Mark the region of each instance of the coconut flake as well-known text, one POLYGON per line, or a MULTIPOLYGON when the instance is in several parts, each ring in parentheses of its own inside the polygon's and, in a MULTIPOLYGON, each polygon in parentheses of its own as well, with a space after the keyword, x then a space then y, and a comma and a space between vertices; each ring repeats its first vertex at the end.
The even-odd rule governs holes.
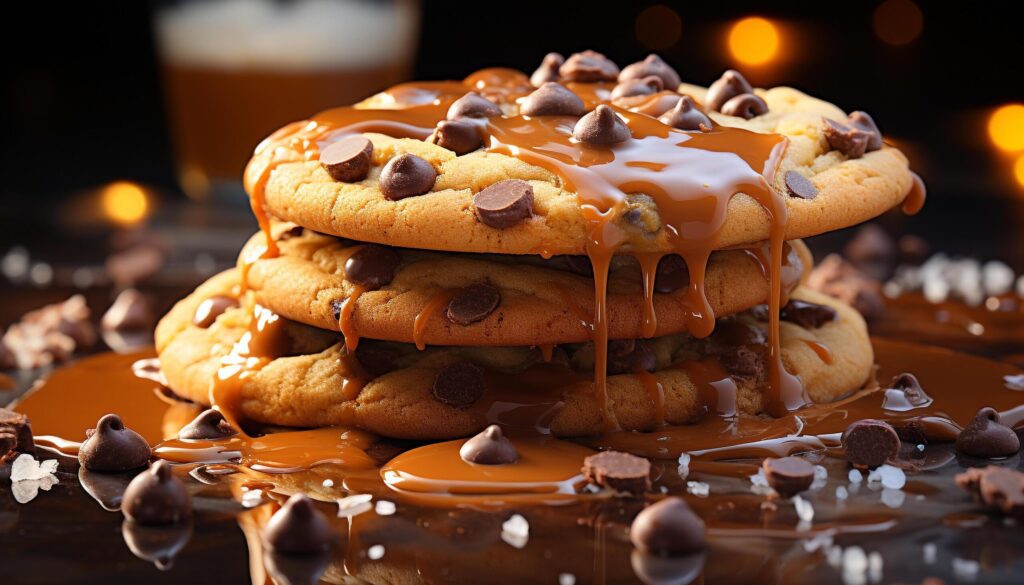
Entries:
POLYGON ((517 549, 521 549, 525 547, 528 542, 529 534, 529 523, 521 514, 515 514, 502 524, 502 528, 501 537, 503 541, 517 549))

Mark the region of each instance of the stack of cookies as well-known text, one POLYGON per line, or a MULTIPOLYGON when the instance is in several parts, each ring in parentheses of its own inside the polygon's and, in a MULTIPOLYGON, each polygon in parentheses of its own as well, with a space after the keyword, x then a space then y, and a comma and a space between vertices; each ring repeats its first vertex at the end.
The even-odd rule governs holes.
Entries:
POLYGON ((868 114, 851 114, 790 88, 755 89, 736 71, 728 71, 708 88, 684 84, 674 69, 655 55, 622 69, 596 51, 569 56, 549 54, 533 76, 500 68, 480 71, 460 82, 409 83, 281 129, 259 146, 246 171, 246 183, 261 230, 242 249, 237 268, 215 276, 178 304, 157 327, 157 345, 168 386, 183 398, 217 407, 238 422, 290 427, 345 426, 394 439, 439 440, 468 437, 492 424, 573 437, 695 423, 709 416, 780 416, 809 403, 830 402, 862 386, 872 374, 873 354, 864 321, 850 306, 801 286, 813 265, 802 238, 864 222, 903 202, 914 212, 924 192, 900 151, 886 144, 868 114))

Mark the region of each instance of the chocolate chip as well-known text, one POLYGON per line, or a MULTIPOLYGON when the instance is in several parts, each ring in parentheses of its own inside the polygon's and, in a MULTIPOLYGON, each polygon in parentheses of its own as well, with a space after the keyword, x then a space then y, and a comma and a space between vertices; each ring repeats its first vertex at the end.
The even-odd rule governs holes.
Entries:
POLYGON ((649 76, 641 79, 632 79, 621 82, 615 86, 611 93, 611 99, 615 100, 628 97, 650 95, 663 90, 664 86, 662 81, 659 77, 653 76, 649 76))
POLYGON ((644 78, 650 76, 656 76, 661 80, 664 88, 675 90, 681 83, 680 77, 676 71, 656 54, 650 54, 642 61, 633 63, 624 68, 617 78, 620 83, 628 80, 644 78))
POLYGON ((800 300, 793 299, 780 309, 780 318, 785 321, 793 323, 806 329, 816 329, 836 319, 837 315, 836 311, 831 307, 800 300))
POLYGON ((750 347, 744 346, 736 346, 723 349, 717 356, 721 364, 732 376, 752 380, 761 380, 766 372, 766 366, 762 355, 750 347))
POLYGON ((855 235, 843 248, 843 253, 846 258, 862 269, 866 269, 870 272, 876 272, 872 267, 877 266, 881 268, 891 267, 896 261, 897 251, 895 243, 885 230, 874 223, 868 223, 859 228, 855 235))
POLYGON ((741 94, 729 99, 722 107, 720 111, 726 115, 734 116, 749 120, 753 118, 768 113, 768 107, 765 101, 758 96, 752 93, 741 94))
POLYGON ((850 424, 842 435, 841 440, 847 459, 856 468, 875 468, 894 458, 899 453, 900 439, 893 427, 884 421, 872 419, 863 419, 850 424))
POLYGON ((1000 422, 1000 413, 991 407, 985 407, 978 411, 975 417, 961 432, 956 441, 956 449, 961 453, 975 457, 989 459, 1000 459, 1012 456, 1020 450, 1020 439, 1014 431, 1000 422))
POLYGON ((607 359, 607 373, 613 375, 630 373, 640 370, 651 372, 655 371, 657 367, 656 355, 646 340, 613 340, 608 342, 607 359))
POLYGON ((794 170, 786 171, 784 178, 787 190, 790 196, 808 200, 813 199, 817 196, 817 189, 813 183, 802 174, 794 170))
POLYGON ((559 68, 560 77, 569 81, 585 82, 608 81, 615 81, 620 72, 616 64, 602 54, 591 50, 581 52, 572 54, 559 68))
POLYGON ((335 181, 351 183, 364 180, 367 176, 372 163, 373 144, 370 140, 360 135, 346 136, 324 148, 320 153, 320 164, 335 181))
POLYGON ((627 453, 614 451, 606 451, 587 457, 584 461, 582 472, 586 479, 593 484, 602 487, 606 487, 620 493, 640 497, 650 489, 650 463, 647 459, 627 453))
POLYGON ((771 458, 765 459, 762 465, 763 470, 770 486, 783 497, 791 497, 810 488, 814 480, 815 471, 813 465, 800 457, 784 457, 779 459, 771 458))
POLYGON ((960 488, 973 496, 975 500, 1008 515, 1012 516, 1020 520, 1024 520, 1024 473, 1006 468, 991 465, 984 468, 971 468, 962 473, 955 476, 954 481, 960 488))
POLYGON ((299 493, 291 496, 285 504, 271 517, 262 533, 264 543, 276 552, 292 555, 309 555, 329 550, 335 539, 335 535, 327 519, 306 495, 299 493))
POLYGON ((0 407, 0 433, 6 436, 0 447, 0 459, 4 458, 9 452, 16 451, 22 453, 34 453, 34 441, 30 422, 28 416, 0 407))
POLYGON ((584 102, 574 92, 555 82, 547 82, 521 100, 519 111, 521 115, 532 116, 581 116, 586 112, 584 102))
POLYGON ((236 430, 228 422, 220 412, 214 409, 207 409, 178 431, 178 438, 185 440, 213 440, 225 438, 237 434, 236 430))
POLYGON ((565 61, 564 57, 560 54, 555 52, 549 52, 544 58, 541 64, 530 77, 530 83, 535 87, 539 87, 547 82, 558 81, 559 77, 559 69, 565 61))
POLYGON ((403 153, 392 159, 384 166, 380 178, 380 187, 385 198, 394 201, 427 193, 433 188, 436 177, 436 171, 430 163, 418 156, 407 153, 403 153))
POLYGON ((170 464, 163 460, 158 460, 145 471, 136 476, 127 487, 124 493, 121 506, 122 511, 126 517, 142 525, 164 525, 180 523, 191 516, 191 501, 183 483, 173 475, 170 464))
POLYGON ((635 518, 630 529, 630 539, 635 547, 649 554, 661 556, 679 556, 703 550, 706 546, 705 537, 705 525, 701 518, 693 512, 682 498, 670 496, 642 510, 635 518))
POLYGON ((395 352, 382 348, 374 347, 364 343, 361 343, 356 350, 355 355, 356 359, 361 367, 369 374, 375 377, 381 376, 395 370, 397 366, 396 362, 397 356, 395 352))
POLYGON ((712 130, 713 124, 710 118, 703 112, 697 108, 696 103, 691 96, 682 96, 673 108, 659 117, 659 121, 680 130, 689 131, 707 131, 712 130))
POLYGON ((447 120, 455 120, 459 118, 488 118, 494 116, 499 116, 503 113, 498 106, 478 93, 474 92, 468 92, 453 103, 449 108, 447 115, 447 120))
POLYGON ((823 133, 831 148, 840 152, 849 158, 854 159, 862 157, 865 153, 871 137, 861 129, 844 124, 824 117, 823 133))
MULTIPOLYGON (((917 378, 912 373, 901 373, 894 377, 885 391, 883 402, 883 410, 903 412, 930 405, 933 399, 925 392, 917 378)), ((902 430, 897 428, 898 433, 903 437, 902 430)))
POLYGON ((511 179, 497 182, 478 192, 473 198, 474 211, 478 219, 487 226, 499 229, 511 227, 532 216, 533 212, 534 195, 533 188, 528 182, 517 179, 511 179))
POLYGON ((734 70, 727 70, 719 79, 712 83, 707 92, 704 103, 705 107, 712 111, 721 111, 725 103, 736 96, 743 94, 749 94, 753 92, 753 88, 743 75, 734 70))
POLYGON ((434 131, 427 141, 452 151, 461 156, 477 149, 484 143, 478 125, 468 120, 455 119, 457 120, 443 120, 438 123, 434 131))
POLYGON ((628 127, 613 109, 605 105, 599 105, 595 110, 587 114, 578 120, 573 130, 573 137, 580 142, 591 144, 604 145, 619 143, 631 139, 631 133, 628 127))
POLYGON ((510 464, 516 462, 519 456, 517 451, 509 439, 505 437, 499 425, 490 425, 485 430, 466 441, 460 449, 460 457, 467 462, 485 465, 497 465, 510 464))
POLYGON ((823 259, 812 271, 807 282, 808 287, 838 299, 853 307, 868 321, 876 320, 884 314, 885 306, 881 293, 881 283, 870 278, 836 254, 831 254, 823 259))
POLYGON ((239 306, 239 301, 235 298, 223 295, 216 295, 201 302, 197 308, 193 317, 193 324, 201 328, 207 328, 211 326, 219 316, 228 310, 239 306))
POLYGON ((459 325, 466 326, 480 321, 486 318, 495 311, 501 301, 501 295, 498 289, 486 283, 477 283, 462 290, 454 296, 448 305, 446 315, 449 320, 459 325))
POLYGON ((100 418, 95 429, 87 432, 88 436, 79 449, 78 459, 82 466, 93 471, 125 471, 145 466, 150 460, 151 450, 145 439, 134 431, 125 427, 120 417, 115 414, 107 414, 100 418))
POLYGON ((432 394, 434 398, 443 404, 459 409, 466 408, 472 405, 483 396, 485 388, 483 371, 474 364, 466 362, 459 362, 445 367, 437 374, 432 387, 432 394))
POLYGON ((655 276, 654 291, 658 293, 668 294, 689 286, 689 275, 687 266, 683 258, 677 254, 670 254, 662 257, 659 261, 655 276))
POLYGON ((863 111, 855 111, 848 116, 848 124, 868 134, 868 139, 866 151, 869 152, 881 149, 883 145, 882 135, 872 117, 863 111))
POLYGON ((119 293, 114 302, 101 319, 101 327, 106 331, 128 331, 149 330, 154 324, 156 317, 146 296, 138 290, 129 288, 119 293))
POLYGON ((347 259, 344 266, 345 276, 347 280, 367 290, 376 290, 390 283, 393 279, 401 261, 401 255, 392 248, 373 244, 367 244, 362 246, 347 259))

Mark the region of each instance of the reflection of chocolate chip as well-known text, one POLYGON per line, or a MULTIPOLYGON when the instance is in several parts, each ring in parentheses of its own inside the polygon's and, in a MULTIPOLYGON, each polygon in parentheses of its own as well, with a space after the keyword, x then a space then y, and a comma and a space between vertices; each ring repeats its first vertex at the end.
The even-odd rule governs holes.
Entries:
POLYGON ((456 408, 467 408, 472 405, 483 396, 485 385, 483 371, 474 364, 466 362, 459 362, 445 367, 437 374, 432 387, 432 394, 435 399, 444 404, 456 408))
POLYGON ((299 493, 291 496, 285 504, 271 517, 262 533, 263 539, 267 546, 277 552, 292 555, 309 555, 328 550, 336 537, 326 517, 318 510, 313 502, 306 495, 299 493))
POLYGON ((120 417, 115 414, 107 414, 100 418, 94 431, 90 428, 91 434, 87 432, 88 437, 81 445, 78 456, 80 463, 86 468, 93 471, 124 471, 145 466, 150 460, 151 450, 145 439, 134 431, 125 427, 120 417))
POLYGON ((650 463, 647 459, 627 453, 614 451, 605 451, 588 457, 584 461, 582 472, 588 481, 598 486, 609 488, 617 492, 639 497, 650 489, 650 463))
POLYGON ((692 511, 682 498, 670 496, 646 508, 636 516, 630 530, 630 539, 635 547, 647 553, 663 557, 684 555, 702 550, 706 547, 704 532, 706 527, 700 517, 692 511))
POLYGON ((564 57, 560 54, 555 52, 549 52, 544 58, 540 66, 534 72, 530 78, 531 85, 538 87, 549 81, 558 81, 559 77, 559 68, 565 61, 564 57))
POLYGON ((780 309, 780 317, 781 319, 795 324, 806 329, 816 329, 827 323, 834 321, 837 316, 836 311, 831 307, 826 306, 795 299, 793 299, 780 309))
POLYGON ((997 410, 990 407, 985 407, 978 411, 975 417, 961 432, 956 441, 956 447, 959 452, 970 456, 989 459, 999 459, 1011 456, 1020 451, 1020 443, 1019 438, 1013 430, 1000 422, 1000 416, 997 410))
POLYGON ((769 485, 777 492, 784 497, 790 497, 808 489, 813 482, 815 473, 813 465, 800 457, 784 457, 779 459, 771 458, 765 459, 762 466, 769 485))
POLYGON ((11 451, 16 451, 24 453, 34 453, 34 444, 31 425, 26 415, 2 408, 0 408, 0 433, 8 437, 0 443, 0 460, 11 451))
POLYGON ((631 133, 629 128, 611 107, 604 105, 599 105, 595 110, 582 117, 575 125, 573 131, 573 137, 578 141, 590 144, 605 145, 618 143, 631 139, 631 133))
POLYGON ((955 483, 966 492, 974 496, 975 500, 1000 511, 1005 514, 1013 516, 1020 520, 1024 520, 1024 473, 1006 468, 991 465, 984 468, 971 468, 962 473, 955 476, 955 483))
POLYGON ((176 524, 183 521, 191 516, 191 501, 183 483, 173 475, 170 464, 163 460, 159 460, 132 480, 124 492, 121 508, 126 517, 142 525, 161 525, 176 524))
POLYGON ((659 121, 680 130, 689 131, 708 131, 712 129, 713 125, 712 121, 705 113, 698 109, 695 102, 692 97, 683 95, 673 108, 659 117, 659 121))
POLYGON ((494 116, 499 116, 502 114, 501 110, 497 105, 476 92, 469 92, 452 103, 447 113, 447 120, 454 120, 460 118, 486 118, 494 116))
POLYGON ((485 465, 498 465, 514 463, 518 458, 518 452, 508 438, 503 435, 501 428, 497 425, 490 425, 483 431, 465 442, 460 449, 460 457, 467 462, 485 465))
POLYGON ((478 149, 483 142, 478 125, 470 121, 459 119, 454 120, 443 120, 438 122, 434 131, 427 141, 452 151, 460 156, 478 149))
POLYGON ((207 409, 178 431, 178 438, 185 440, 213 440, 225 438, 237 433, 219 410, 207 409))
POLYGON ((859 129, 868 134, 868 139, 866 151, 869 152, 881 149, 883 145, 883 141, 881 133, 871 116, 862 111, 855 111, 848 116, 848 124, 859 129))
POLYGON ((620 72, 616 64, 602 54, 591 50, 572 54, 559 68, 560 77, 570 81, 586 82, 605 81, 615 81, 620 72))
POLYGON ((436 171, 430 163, 418 156, 407 153, 403 153, 390 160, 382 170, 380 178, 380 187, 383 195, 388 199, 394 201, 427 193, 433 188, 436 178, 436 171))
POLYGON ((193 317, 193 324, 201 328, 208 328, 215 322, 218 317, 229 309, 240 306, 238 300, 232 297, 221 295, 216 295, 202 301, 197 308, 193 317))
POLYGON ((727 70, 720 78, 711 84, 706 94, 704 104, 709 110, 716 111, 721 111, 724 104, 729 100, 736 96, 743 94, 748 94, 753 92, 753 88, 742 74, 734 70, 727 70))
POLYGON ((741 94, 729 99, 721 108, 721 113, 727 115, 739 117, 748 120, 767 113, 768 107, 765 101, 758 96, 752 93, 741 94))
POLYGON ((884 421, 872 419, 863 419, 850 424, 842 434, 841 440, 847 459, 856 468, 875 468, 887 462, 898 454, 900 445, 900 439, 893 427, 884 421))
POLYGON ((867 133, 859 129, 825 117, 823 130, 825 137, 831 148, 840 152, 849 158, 854 159, 862 157, 866 151, 870 138, 867 133))
POLYGON ((345 276, 347 280, 368 290, 375 290, 390 283, 394 277, 401 260, 401 255, 391 248, 373 244, 361 245, 358 250, 349 256, 344 265, 345 276))
POLYGON ((614 100, 628 97, 650 95, 660 91, 665 88, 662 81, 659 77, 653 76, 649 76, 641 79, 632 79, 620 82, 612 91, 610 97, 614 100))
POLYGON ((484 224, 494 228, 501 229, 507 228, 531 217, 533 213, 534 195, 533 187, 528 182, 517 179, 510 179, 497 182, 478 192, 473 198, 474 211, 478 219, 484 224))
POLYGON ((574 92, 555 82, 547 82, 521 100, 520 107, 520 114, 528 116, 581 116, 585 111, 585 104, 574 92))
POLYGON ((362 181, 368 174, 372 161, 373 143, 362 135, 351 135, 343 138, 329 145, 320 152, 320 163, 323 167, 334 180, 347 183, 362 181))
POLYGON ((646 340, 613 340, 608 342, 607 359, 607 372, 611 375, 630 373, 639 370, 651 372, 655 371, 657 366, 656 356, 646 340))
POLYGON ((683 258, 676 254, 670 254, 662 257, 659 262, 657 267, 654 287, 655 292, 666 294, 674 292, 689 285, 689 275, 687 266, 683 258))
POLYGON ((650 76, 656 76, 661 80, 663 87, 674 90, 680 85, 681 81, 680 77, 676 71, 656 54, 650 54, 642 61, 633 63, 624 68, 617 78, 620 83, 628 80, 644 78, 650 76))
POLYGON ((784 179, 789 195, 803 199, 814 199, 817 194, 817 189, 811 181, 799 172, 791 170, 785 173, 784 179))
POLYGON ((160 570, 171 570, 175 558, 185 546, 192 536, 193 525, 190 521, 174 525, 145 526, 127 518, 122 524, 122 535, 126 544, 132 553, 140 559, 152 563, 160 570))
POLYGON ((449 320, 459 325, 466 326, 484 319, 494 312, 502 300, 500 291, 492 285, 485 283, 477 283, 462 290, 453 297, 447 307, 446 315, 449 320))

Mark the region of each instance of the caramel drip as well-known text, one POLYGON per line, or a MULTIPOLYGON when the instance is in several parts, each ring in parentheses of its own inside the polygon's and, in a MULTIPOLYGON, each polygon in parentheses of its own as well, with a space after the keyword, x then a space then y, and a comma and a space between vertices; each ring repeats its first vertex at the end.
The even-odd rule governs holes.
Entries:
POLYGON ((902 211, 908 215, 916 215, 924 206, 927 196, 927 190, 922 179, 917 173, 911 172, 913 182, 902 206, 902 211))
POLYGON ((413 339, 417 348, 421 351, 426 348, 425 335, 428 324, 434 315, 445 308, 459 291, 450 289, 444 289, 430 298, 414 319, 413 330, 413 339))
POLYGON ((344 338, 345 346, 349 353, 354 353, 358 346, 360 339, 359 334, 353 322, 352 316, 359 297, 365 292, 363 286, 356 286, 350 295, 345 299, 341 305, 339 313, 339 328, 344 338))
POLYGON ((644 294, 642 337, 650 338, 655 335, 658 323, 654 305, 654 288, 658 265, 663 256, 662 254, 638 253, 634 255, 640 265, 642 273, 642 282, 644 294))
POLYGON ((697 391, 697 397, 705 415, 712 415, 716 418, 731 418, 737 415, 737 384, 717 359, 710 358, 699 361, 686 361, 675 366, 685 372, 697 391))
POLYGON ((592 328, 591 320, 593 315, 578 304, 572 294, 556 282, 550 282, 546 284, 554 289, 561 299, 563 304, 579 319, 581 326, 588 329, 592 328))
POLYGON ((552 361, 554 349, 556 348, 556 344, 541 344, 538 346, 541 352, 543 361, 546 363, 550 363, 552 361))
POLYGON ((823 343, 814 340, 804 339, 804 343, 817 354, 823 363, 830 365, 834 363, 834 356, 830 347, 823 343))
POLYGON ((356 399, 370 377, 365 371, 355 355, 354 350, 350 351, 346 347, 341 353, 340 359, 345 371, 345 376, 342 385, 342 391, 343 399, 347 401, 356 399))
POLYGON ((640 380, 653 407, 655 415, 655 427, 661 427, 666 425, 665 418, 666 414, 664 389, 662 385, 654 374, 642 369, 638 369, 633 372, 640 380))

